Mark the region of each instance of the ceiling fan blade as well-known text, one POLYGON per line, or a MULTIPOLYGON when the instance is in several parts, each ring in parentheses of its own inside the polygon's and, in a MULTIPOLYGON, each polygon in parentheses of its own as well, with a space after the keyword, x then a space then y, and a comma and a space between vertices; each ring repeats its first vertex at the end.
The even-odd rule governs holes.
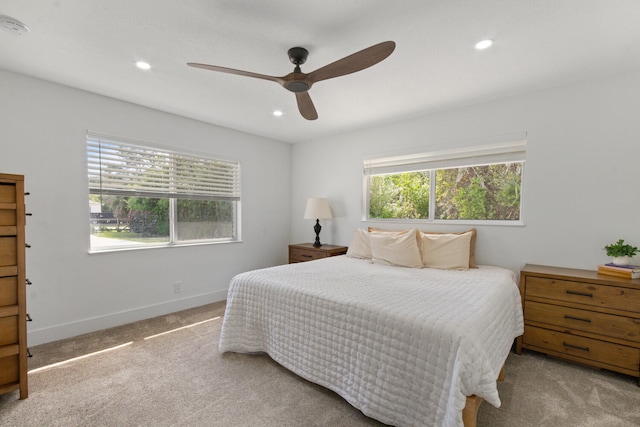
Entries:
POLYGON ((192 67, 231 74, 244 76, 267 80, 282 84, 282 78, 245 71, 229 68, 212 65, 196 63, 187 63, 187 65, 192 67))
POLYGON ((395 49, 395 42, 391 41, 386 41, 364 49, 318 69, 308 74, 307 78, 312 84, 316 82, 345 75, 365 69, 380 62, 389 56, 395 49))
POLYGON ((317 120, 318 116, 317 112, 308 92, 295 92, 296 97, 299 111, 304 118, 308 120, 317 120))

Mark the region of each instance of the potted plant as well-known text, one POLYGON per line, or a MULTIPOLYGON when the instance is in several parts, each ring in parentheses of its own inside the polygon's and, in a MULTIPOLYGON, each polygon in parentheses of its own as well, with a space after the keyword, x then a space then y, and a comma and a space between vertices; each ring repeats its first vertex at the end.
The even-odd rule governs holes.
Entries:
POLYGON ((612 263, 618 265, 628 265, 630 262, 630 258, 636 255, 640 251, 637 247, 627 244, 625 244, 623 239, 619 239, 616 243, 609 244, 604 247, 608 256, 612 257, 612 263))

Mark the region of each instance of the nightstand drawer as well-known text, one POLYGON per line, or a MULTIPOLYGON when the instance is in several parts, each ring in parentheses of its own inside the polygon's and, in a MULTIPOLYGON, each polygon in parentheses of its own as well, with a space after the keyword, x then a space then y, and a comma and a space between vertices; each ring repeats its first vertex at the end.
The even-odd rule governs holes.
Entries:
POLYGON ((295 244, 289 245, 289 263, 294 263, 303 262, 345 254, 349 247, 324 244, 319 247, 315 247, 310 243, 302 243, 300 244, 295 244))
POLYGON ((640 319, 623 316, 612 315, 593 311, 577 309, 557 305, 526 301, 524 315, 528 322, 542 323, 601 335, 623 339, 636 342, 640 342, 640 319))
POLYGON ((290 261, 297 262, 303 262, 312 260, 317 259, 324 258, 327 256, 324 252, 308 250, 304 249, 296 248, 291 248, 290 253, 290 261))
POLYGON ((552 353, 586 359, 603 364, 611 365, 637 373, 640 368, 640 349, 570 334, 525 325, 525 330, 523 338, 523 342, 527 345, 544 352, 546 350, 552 353))
POLYGON ((606 308, 613 308, 633 312, 640 312, 640 290, 582 282, 555 279, 529 276, 526 283, 526 295, 532 297, 537 297, 606 308))

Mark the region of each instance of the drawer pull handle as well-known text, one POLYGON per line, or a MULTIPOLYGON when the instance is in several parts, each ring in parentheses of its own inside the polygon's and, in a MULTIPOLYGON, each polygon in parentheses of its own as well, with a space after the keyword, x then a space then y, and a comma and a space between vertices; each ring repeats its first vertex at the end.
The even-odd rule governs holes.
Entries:
POLYGON ((312 255, 303 254, 302 257, 308 258, 312 258, 312 255))
POLYGON ((562 342, 563 346, 574 349, 585 351, 590 351, 589 347, 585 347, 573 345, 565 342, 562 342))
POLYGON ((584 296, 592 298, 593 296, 593 294, 591 293, 584 293, 567 290, 566 293, 566 294, 573 295, 584 296))
POLYGON ((579 321, 590 323, 591 323, 591 319, 588 319, 582 318, 566 315, 565 314, 564 318, 567 319, 579 321))

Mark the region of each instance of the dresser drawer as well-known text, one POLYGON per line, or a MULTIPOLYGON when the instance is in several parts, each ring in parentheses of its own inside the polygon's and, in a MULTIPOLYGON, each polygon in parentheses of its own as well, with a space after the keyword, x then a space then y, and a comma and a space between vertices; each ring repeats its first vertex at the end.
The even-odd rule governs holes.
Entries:
POLYGON ((18 315, 14 316, 0 317, 0 346, 18 343, 18 315))
POLYGON ((18 382, 19 378, 19 355, 12 355, 5 357, 0 357, 0 386, 13 383, 18 382))
POLYGON ((17 239, 14 237, 0 237, 0 266, 13 266, 17 264, 17 239))
POLYGON ((640 312, 640 290, 614 286, 601 285, 583 282, 571 281, 540 277, 530 276, 526 278, 526 296, 544 298, 567 302, 576 303, 598 307, 613 308, 626 311, 635 312, 640 312))
MULTIPOLYGON (((16 210, 14 209, 4 209, 0 208, 0 227, 14 226, 14 230, 15 230, 16 223, 17 225, 16 210)), ((15 235, 16 231, 14 231, 15 235)))
POLYGON ((308 250, 300 248, 290 248, 290 262, 303 262, 318 259, 324 258, 328 255, 325 252, 308 250))
POLYGON ((576 309, 567 307, 530 301, 526 301, 524 312, 525 319, 530 322, 544 323, 574 330, 583 331, 602 335, 606 337, 612 337, 636 342, 640 342, 640 319, 597 312, 593 311, 576 309))
POLYGON ((16 192, 16 185, 10 184, 0 183, 0 203, 17 203, 16 192))
POLYGON ((0 277, 0 307, 3 306, 17 305, 17 293, 18 289, 17 282, 17 276, 13 276, 11 277, 0 277))
POLYGON ((575 335, 545 329, 531 326, 525 326, 523 341, 526 345, 535 347, 539 351, 543 351, 547 350, 553 353, 585 359, 603 364, 610 365, 634 372, 638 372, 640 368, 640 349, 634 348, 575 335))

